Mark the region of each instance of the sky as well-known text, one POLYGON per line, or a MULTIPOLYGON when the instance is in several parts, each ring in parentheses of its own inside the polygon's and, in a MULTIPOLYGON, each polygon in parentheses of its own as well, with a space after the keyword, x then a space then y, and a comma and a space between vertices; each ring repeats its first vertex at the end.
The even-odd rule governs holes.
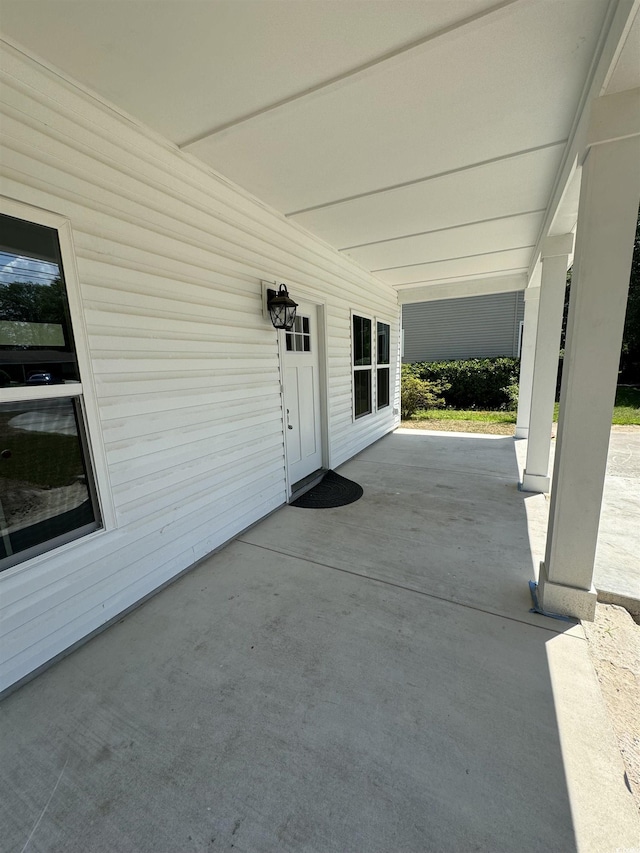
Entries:
POLYGON ((0 286, 14 281, 29 282, 44 284, 50 284, 58 274, 58 265, 54 263, 24 256, 19 256, 12 253, 0 251, 0 286))

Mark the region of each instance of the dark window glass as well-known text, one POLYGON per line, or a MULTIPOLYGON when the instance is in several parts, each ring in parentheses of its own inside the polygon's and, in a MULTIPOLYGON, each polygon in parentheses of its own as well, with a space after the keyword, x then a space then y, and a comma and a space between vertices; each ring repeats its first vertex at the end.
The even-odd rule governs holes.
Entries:
POLYGON ((377 373, 377 408, 379 409, 389 405, 389 367, 378 368, 377 373))
POLYGON ((371 392, 371 370, 354 371, 354 400, 355 418, 371 413, 372 409, 371 392))
POLYGON ((88 465, 89 454, 82 426, 81 386, 72 331, 57 230, 0 214, 0 385, 5 389, 0 407, 0 571, 98 528, 99 520, 95 490, 88 465), (62 388, 55 391, 67 396, 47 397, 47 386, 68 386, 68 392, 62 388), (31 388, 28 401, 10 400, 24 395, 24 391, 13 392, 14 388, 31 388))
POLYGON ((353 318, 353 334, 354 366, 371 365, 371 321, 372 320, 354 315, 353 318))
POLYGON ((0 387, 53 385, 79 381, 79 376, 67 301, 57 233, 54 229, 0 215, 0 387))
POLYGON ((286 333, 286 350, 292 352, 311 352, 310 340, 311 338, 310 327, 310 321, 309 317, 299 315, 295 317, 293 331, 286 333))
POLYGON ((377 325, 377 364, 389 364, 390 358, 390 328, 389 324, 378 322, 377 325))
POLYGON ((91 483, 85 463, 77 398, 58 399, 0 404, 0 569, 6 568, 23 559, 47 549, 96 529, 98 523, 91 483))

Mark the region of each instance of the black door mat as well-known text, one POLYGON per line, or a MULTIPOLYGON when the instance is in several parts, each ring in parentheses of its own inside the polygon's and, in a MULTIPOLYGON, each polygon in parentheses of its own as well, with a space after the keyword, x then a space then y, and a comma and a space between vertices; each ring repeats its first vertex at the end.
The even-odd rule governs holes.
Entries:
POLYGON ((333 508, 347 505, 360 499, 364 492, 360 485, 340 475, 330 469, 324 476, 322 480, 299 498, 294 501, 289 505, 300 508, 333 508))

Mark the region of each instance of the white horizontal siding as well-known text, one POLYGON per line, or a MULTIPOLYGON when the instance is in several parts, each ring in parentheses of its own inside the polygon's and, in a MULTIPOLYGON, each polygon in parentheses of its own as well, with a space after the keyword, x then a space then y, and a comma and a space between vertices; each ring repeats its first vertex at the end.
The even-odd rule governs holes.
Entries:
POLYGON ((396 371, 392 406, 354 423, 352 415, 350 310, 390 322, 393 348, 398 346, 398 307, 394 290, 144 128, 140 128, 9 47, 3 47, 2 106, 3 126, 2 195, 67 217, 72 225, 83 316, 73 318, 77 331, 84 328, 92 367, 85 391, 96 410, 100 435, 90 435, 104 450, 106 465, 99 482, 114 504, 115 526, 0 574, 0 691, 88 635, 286 500, 280 381, 276 334, 262 318, 261 280, 284 280, 294 296, 324 304, 326 317, 329 459, 335 467, 394 426, 398 400, 396 371))

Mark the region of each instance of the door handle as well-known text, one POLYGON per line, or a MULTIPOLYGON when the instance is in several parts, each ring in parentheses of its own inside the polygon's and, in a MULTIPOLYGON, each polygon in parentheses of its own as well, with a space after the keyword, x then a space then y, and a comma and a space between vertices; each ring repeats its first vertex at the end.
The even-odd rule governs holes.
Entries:
POLYGON ((293 428, 289 421, 289 416, 290 412, 288 408, 286 409, 287 421, 287 428, 290 430, 294 429, 293 428))

